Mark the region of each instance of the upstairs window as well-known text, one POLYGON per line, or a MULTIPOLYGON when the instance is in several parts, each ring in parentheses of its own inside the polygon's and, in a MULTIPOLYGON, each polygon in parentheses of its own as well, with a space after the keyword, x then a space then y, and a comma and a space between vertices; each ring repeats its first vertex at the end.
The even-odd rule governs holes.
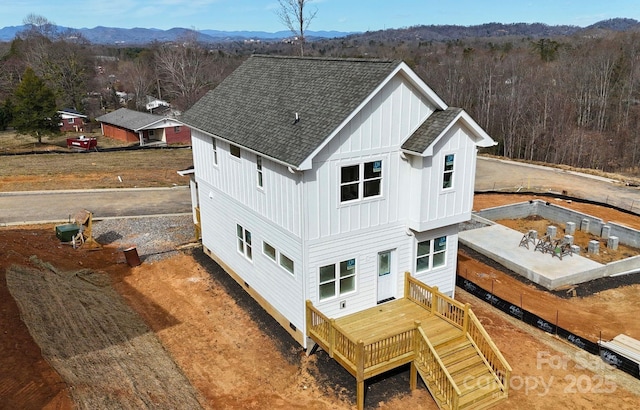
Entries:
POLYGON ((360 164, 341 167, 340 178, 340 202, 346 202, 366 198, 380 196, 382 183, 382 161, 373 161, 360 164))
POLYGON ((244 255, 247 259, 252 260, 252 251, 251 232, 245 229, 241 226, 237 224, 237 242, 238 252, 244 255))
POLYGON ((241 156, 241 154, 240 147, 235 145, 230 145, 230 154, 235 157, 240 158, 241 156))
POLYGON ((212 145, 213 161, 214 165, 217 165, 218 163, 218 156, 216 140, 215 138, 212 138, 212 145))
POLYGON ((261 188, 263 187, 263 182, 262 161, 262 157, 257 155, 256 162, 257 182, 257 186, 261 188))
POLYGON ((454 154, 445 155, 444 169, 443 176, 443 189, 452 188, 453 186, 454 161, 454 154))

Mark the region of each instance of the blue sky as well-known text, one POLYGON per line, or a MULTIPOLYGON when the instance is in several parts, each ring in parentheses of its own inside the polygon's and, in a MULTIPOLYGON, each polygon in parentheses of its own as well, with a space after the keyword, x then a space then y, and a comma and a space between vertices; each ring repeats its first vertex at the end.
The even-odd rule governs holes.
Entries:
MULTIPOLYGON (((472 25, 493 22, 509 23, 524 22, 529 23, 540 22, 552 25, 564 24, 584 27, 601 20, 618 17, 640 19, 640 0, 475 0, 312 0, 310 7, 317 10, 316 18, 310 23, 309 30, 335 30, 348 32, 398 28, 416 25, 445 24, 472 25)), ((75 28, 102 26, 129 28, 136 27, 166 29, 178 27, 232 31, 245 30, 274 32, 286 29, 275 14, 278 4, 277 0, 66 0, 61 2, 49 0, 0 0, 0 27, 21 25, 28 14, 32 13, 45 17, 58 25, 75 28)))

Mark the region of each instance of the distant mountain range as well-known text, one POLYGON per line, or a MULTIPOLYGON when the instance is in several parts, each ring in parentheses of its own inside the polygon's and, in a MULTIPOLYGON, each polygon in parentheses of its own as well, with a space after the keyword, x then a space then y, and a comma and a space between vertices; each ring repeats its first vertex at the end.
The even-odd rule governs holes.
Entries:
MULTIPOLYGON (((174 28, 167 30, 140 28, 133 28, 129 29, 98 26, 94 28, 83 28, 77 29, 60 26, 56 26, 56 33, 79 33, 90 42, 96 44, 102 44, 137 45, 146 44, 156 41, 162 42, 175 41, 195 31, 185 28, 174 28)), ((259 31, 230 31, 208 30, 198 30, 198 40, 204 43, 214 43, 251 40, 271 41, 291 38, 293 34, 289 31, 280 31, 271 33, 259 31)), ((0 31, 0 41, 8 42, 13 40, 19 32, 26 30, 28 25, 4 27, 0 31)), ((333 31, 308 31, 306 36, 310 39, 343 37, 352 33, 333 31)))
MULTIPOLYGON (((640 31, 640 23, 633 19, 617 18, 599 22, 584 28, 566 25, 551 26, 539 23, 515 23, 511 24, 493 23, 471 26, 445 25, 423 25, 397 29, 389 29, 362 33, 331 31, 306 31, 309 40, 359 36, 364 40, 409 40, 442 41, 471 38, 504 37, 508 36, 537 38, 570 35, 582 32, 607 31, 640 31)), ((69 33, 78 32, 91 43, 109 45, 144 45, 155 41, 162 42, 175 41, 194 31, 186 28, 174 28, 167 30, 139 28, 126 29, 120 28, 102 27, 74 29, 60 26, 56 26, 57 33, 69 33)), ((293 37, 290 31, 281 31, 277 32, 198 30, 198 40, 204 43, 220 43, 238 41, 277 41, 293 37)), ((7 42, 12 41, 18 33, 25 30, 28 26, 12 26, 0 29, 0 41, 7 42)))

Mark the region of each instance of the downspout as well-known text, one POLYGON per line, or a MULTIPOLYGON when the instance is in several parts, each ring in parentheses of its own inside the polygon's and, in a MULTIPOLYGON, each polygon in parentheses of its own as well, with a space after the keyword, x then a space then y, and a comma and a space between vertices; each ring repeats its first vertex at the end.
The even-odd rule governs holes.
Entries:
POLYGON ((306 205, 306 196, 305 171, 299 171, 301 174, 298 182, 301 191, 300 196, 299 213, 301 220, 302 265, 304 269, 302 271, 303 295, 303 301, 302 301, 304 309, 303 320, 303 348, 308 349, 307 325, 306 303, 309 294, 308 265, 308 242, 307 238, 308 226, 308 218, 307 214, 304 210, 306 205))

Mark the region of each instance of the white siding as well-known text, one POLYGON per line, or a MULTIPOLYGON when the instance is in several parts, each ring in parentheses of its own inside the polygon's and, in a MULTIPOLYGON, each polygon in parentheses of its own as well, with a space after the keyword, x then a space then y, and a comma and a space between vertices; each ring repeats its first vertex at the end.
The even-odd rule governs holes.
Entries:
POLYGON ((402 76, 398 75, 386 85, 320 153, 314 160, 313 169, 315 175, 307 176, 305 180, 307 239, 312 240, 369 229, 379 229, 388 224, 397 224, 406 219, 406 193, 412 188, 407 184, 409 173, 409 164, 399 158, 399 147, 433 110, 433 106, 413 87, 402 76), (382 197, 368 199, 341 205, 339 198, 340 170, 342 166, 358 164, 382 159, 382 197))
POLYGON ((448 225, 461 222, 470 218, 473 201, 473 192, 475 168, 476 147, 469 130, 458 124, 449 130, 445 136, 435 144, 433 156, 424 158, 412 157, 411 161, 414 167, 411 176, 411 185, 415 190, 411 196, 410 226, 418 232, 430 230, 444 225, 448 225), (443 189, 443 176, 445 155, 454 154, 453 188, 443 189))
POLYGON ((387 225, 384 229, 372 229, 353 235, 342 235, 326 240, 316 241, 309 245, 308 250, 309 260, 307 272, 309 288, 308 297, 323 313, 331 317, 338 317, 377 305, 377 256, 380 251, 395 250, 396 260, 394 264, 396 277, 396 298, 403 296, 404 272, 411 270, 414 237, 407 235, 403 225, 387 225), (319 296, 319 267, 347 260, 356 258, 356 291, 348 294, 338 296, 320 301, 319 296), (340 309, 340 301, 346 301, 346 308, 340 309))
POLYGON ((305 294, 303 280, 302 244, 299 238, 262 217, 257 213, 224 194, 203 180, 198 180, 200 199, 202 228, 202 243, 222 260, 252 288, 262 295, 269 303, 299 329, 304 329, 305 294), (288 272, 262 253, 262 242, 265 241, 294 261, 294 275, 288 272), (238 252, 236 234, 236 223, 252 233, 252 261, 248 260, 244 255, 238 252))
POLYGON ((194 130, 192 134, 192 144, 194 156, 194 165, 197 179, 202 180, 214 188, 228 195, 242 205, 254 210, 267 220, 286 230, 297 237, 301 237, 301 218, 300 214, 301 196, 300 174, 291 174, 285 166, 262 157, 263 179, 263 188, 257 187, 256 155, 243 149, 241 153, 241 158, 236 158, 229 153, 229 144, 221 140, 216 140, 218 165, 214 165, 211 137, 194 130))

